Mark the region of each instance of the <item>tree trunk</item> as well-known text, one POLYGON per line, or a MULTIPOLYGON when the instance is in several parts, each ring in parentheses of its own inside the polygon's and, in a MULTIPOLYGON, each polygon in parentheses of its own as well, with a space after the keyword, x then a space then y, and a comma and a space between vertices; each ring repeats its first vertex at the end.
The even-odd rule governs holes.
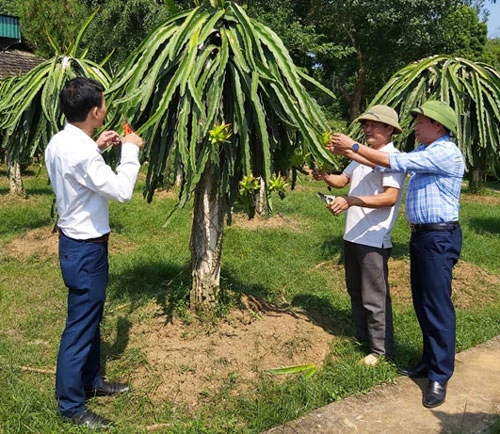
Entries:
POLYGON ((471 168, 470 173, 469 188, 469 192, 473 194, 478 193, 481 187, 483 180, 483 171, 481 165, 478 164, 471 168))
POLYGON ((473 154, 473 164, 470 168, 469 179, 469 192, 473 194, 478 193, 481 187, 484 180, 484 175, 486 170, 487 164, 487 160, 486 155, 478 146, 472 148, 473 154))
POLYGON ((190 296, 191 308, 209 310, 219 301, 220 291, 220 269, 222 249, 222 244, 226 203, 224 198, 214 199, 212 194, 214 189, 213 176, 209 162, 195 190, 194 198, 193 221, 191 235, 191 254, 192 284, 190 296))
POLYGON ((355 83, 354 88, 349 95, 344 92, 344 94, 349 104, 350 116, 351 122, 358 117, 361 111, 362 96, 364 92, 367 71, 364 62, 364 56, 362 50, 357 42, 355 37, 355 33, 349 31, 348 34, 353 44, 356 49, 356 54, 358 62, 358 70, 355 83))
POLYGON ((21 196, 25 194, 25 192, 21 174, 21 166, 19 161, 13 160, 9 158, 6 158, 7 162, 7 166, 9 185, 9 190, 11 194, 21 195, 21 196))
POLYGON ((258 194, 256 200, 256 213, 259 217, 263 217, 265 213, 267 206, 266 187, 264 182, 261 177, 259 184, 260 186, 258 194))
POLYGON ((356 80, 354 88, 351 94, 348 98, 349 108, 349 113, 351 121, 355 119, 360 115, 361 109, 362 96, 364 91, 364 87, 366 75, 366 71, 360 66, 356 80))
POLYGON ((182 185, 183 179, 183 172, 181 168, 182 167, 179 167, 176 174, 175 183, 175 187, 180 189, 182 185))

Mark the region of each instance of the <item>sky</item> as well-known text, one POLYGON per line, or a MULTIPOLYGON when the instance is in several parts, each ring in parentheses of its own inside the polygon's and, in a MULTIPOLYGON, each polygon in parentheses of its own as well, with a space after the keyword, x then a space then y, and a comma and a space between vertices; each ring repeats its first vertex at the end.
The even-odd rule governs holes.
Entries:
POLYGON ((486 8, 488 9, 490 13, 488 19, 487 26, 488 24, 488 38, 500 38, 500 0, 497 0, 494 4, 489 0, 487 0, 485 3, 486 8))

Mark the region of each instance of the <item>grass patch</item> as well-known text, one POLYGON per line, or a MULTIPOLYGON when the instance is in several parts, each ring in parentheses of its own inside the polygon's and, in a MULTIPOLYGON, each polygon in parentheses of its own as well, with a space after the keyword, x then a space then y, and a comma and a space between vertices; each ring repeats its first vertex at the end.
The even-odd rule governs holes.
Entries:
MULTIPOLYGON (((374 370, 357 365, 365 350, 353 341, 349 299, 345 290, 342 251, 344 216, 332 217, 314 193, 326 190, 323 184, 304 179, 282 202, 274 198, 276 215, 264 222, 248 222, 244 216, 235 215, 234 224, 225 230, 221 278, 224 301, 213 317, 200 327, 187 307, 190 287, 189 250, 191 208, 179 210, 165 228, 166 217, 176 204, 175 196, 162 192, 148 205, 141 197, 142 185, 139 181, 132 201, 125 205, 111 203, 110 216, 113 235, 110 244, 110 280, 103 329, 103 366, 107 377, 134 381, 132 393, 110 400, 90 400, 89 407, 116 422, 120 433, 146 432, 147 426, 166 433, 259 433, 333 401, 369 390, 375 385, 396 379, 396 366, 384 361, 374 370), (323 364, 314 375, 271 376, 263 369, 252 368, 253 378, 247 379, 240 369, 231 369, 231 356, 216 354, 217 339, 235 340, 253 324, 265 324, 274 314, 305 315, 311 323, 332 339, 323 364), (179 344, 213 339, 213 346, 190 348, 193 359, 204 351, 214 364, 228 367, 216 387, 204 386, 192 393, 193 402, 181 402, 176 398, 189 382, 207 375, 200 364, 175 362, 176 347, 162 349, 165 358, 152 358, 154 351, 160 351, 160 337, 179 332, 179 344), (165 398, 159 398, 159 391, 166 386, 164 374, 172 371, 185 380, 165 398), (254 317, 234 317, 234 313, 246 311, 251 304, 254 317), (233 331, 221 333, 229 323, 233 331)), ((6 178, 0 180, 0 266, 0 433, 26 433, 81 432, 59 420, 54 396, 54 379, 52 373, 65 318, 66 290, 61 279, 54 239, 50 237, 52 194, 44 171, 33 170, 24 179, 28 198, 9 198, 6 178)), ((498 292, 500 254, 497 189, 491 187, 479 197, 463 194, 461 216, 464 237, 462 259, 456 272, 454 296, 457 307, 457 344, 460 352, 500 334, 500 296, 498 292)), ((421 352, 421 336, 411 303, 407 270, 409 230, 402 211, 393 234, 394 245, 391 269, 398 365, 416 362, 421 352)), ((252 353, 295 356, 308 346, 307 336, 285 340, 282 346, 266 347, 270 335, 253 335, 252 353)))

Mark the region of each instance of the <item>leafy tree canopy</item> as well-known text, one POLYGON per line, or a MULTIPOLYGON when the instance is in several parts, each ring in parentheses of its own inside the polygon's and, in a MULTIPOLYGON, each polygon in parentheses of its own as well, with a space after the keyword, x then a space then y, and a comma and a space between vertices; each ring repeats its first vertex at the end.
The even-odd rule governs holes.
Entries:
POLYGON ((166 20, 170 14, 169 8, 161 2, 149 0, 83 0, 88 10, 100 9, 84 38, 83 45, 89 47, 89 56, 97 61, 111 55, 110 62, 111 67, 115 69, 123 62, 133 49, 137 47, 157 25, 166 20))
POLYGON ((484 59, 485 63, 491 64, 493 66, 498 70, 500 70, 500 38, 495 38, 497 39, 492 39, 487 42, 485 50, 484 59))
POLYGON ((18 3, 14 0, 0 0, 0 13, 3 14, 12 15, 16 15, 16 3, 18 3))
MULTIPOLYGON (((334 102, 328 102, 338 117, 355 117, 383 84, 398 70, 409 63, 431 55, 444 54, 493 63, 496 54, 485 48, 487 40, 485 24, 478 17, 487 18, 484 5, 495 0, 382 0, 375 2, 371 0, 348 0, 341 2, 326 0, 237 0, 250 16, 274 30, 284 42, 296 64, 341 96, 334 102)), ((166 20, 176 10, 190 9, 204 0, 52 0, 43 2, 32 0, 0 0, 0 10, 21 16, 23 37, 32 43, 38 53, 50 58, 54 53, 47 41, 46 32, 50 33, 57 45, 64 49, 74 37, 88 14, 99 8, 98 13, 84 37, 82 46, 89 48, 88 58, 98 62, 112 53, 108 66, 114 71, 154 28, 166 20)))
POLYGON ((455 55, 457 50, 461 54, 470 48, 471 52, 480 49, 479 36, 485 30, 485 26, 478 21, 476 12, 463 0, 420 0, 406 1, 382 0, 375 2, 368 0, 350 0, 339 2, 309 0, 304 10, 310 11, 306 14, 308 22, 317 24, 318 31, 326 35, 329 39, 352 49, 352 54, 340 62, 328 57, 318 56, 319 63, 324 71, 325 77, 329 77, 336 86, 336 91, 342 93, 348 105, 351 118, 355 117, 366 103, 389 78, 396 71, 408 63, 433 54, 446 54, 455 55), (472 16, 476 19, 473 24, 467 22, 469 31, 460 44, 452 40, 449 36, 452 32, 447 30, 449 26, 455 26, 460 19, 462 24, 472 16), (463 15, 458 15, 457 8, 463 15))
POLYGON ((443 54, 450 54, 472 60, 484 60, 487 37, 487 26, 485 22, 480 22, 478 14, 469 6, 464 5, 459 7, 451 14, 443 19, 441 26, 443 34, 442 47, 437 47, 443 54))
POLYGON ((55 54, 52 46, 49 40, 48 35, 62 51, 66 51, 75 40, 82 26, 89 14, 86 7, 76 0, 52 0, 48 1, 32 0, 18 0, 16 1, 2 1, 1 4, 6 4, 10 12, 20 17, 20 21, 23 40, 28 43, 34 49, 37 54, 47 58, 51 57, 55 54), (16 4, 13 9, 12 4, 16 4))

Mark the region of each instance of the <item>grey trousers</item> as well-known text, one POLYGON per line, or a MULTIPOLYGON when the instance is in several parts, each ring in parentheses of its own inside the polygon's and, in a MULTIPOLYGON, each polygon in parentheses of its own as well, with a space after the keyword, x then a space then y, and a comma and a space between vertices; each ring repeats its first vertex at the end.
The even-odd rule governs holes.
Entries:
POLYGON ((392 248, 377 248, 349 242, 344 240, 344 255, 346 286, 351 299, 352 313, 357 339, 361 341, 368 341, 372 353, 394 357, 394 338, 391 301, 388 280, 388 261, 392 248))

